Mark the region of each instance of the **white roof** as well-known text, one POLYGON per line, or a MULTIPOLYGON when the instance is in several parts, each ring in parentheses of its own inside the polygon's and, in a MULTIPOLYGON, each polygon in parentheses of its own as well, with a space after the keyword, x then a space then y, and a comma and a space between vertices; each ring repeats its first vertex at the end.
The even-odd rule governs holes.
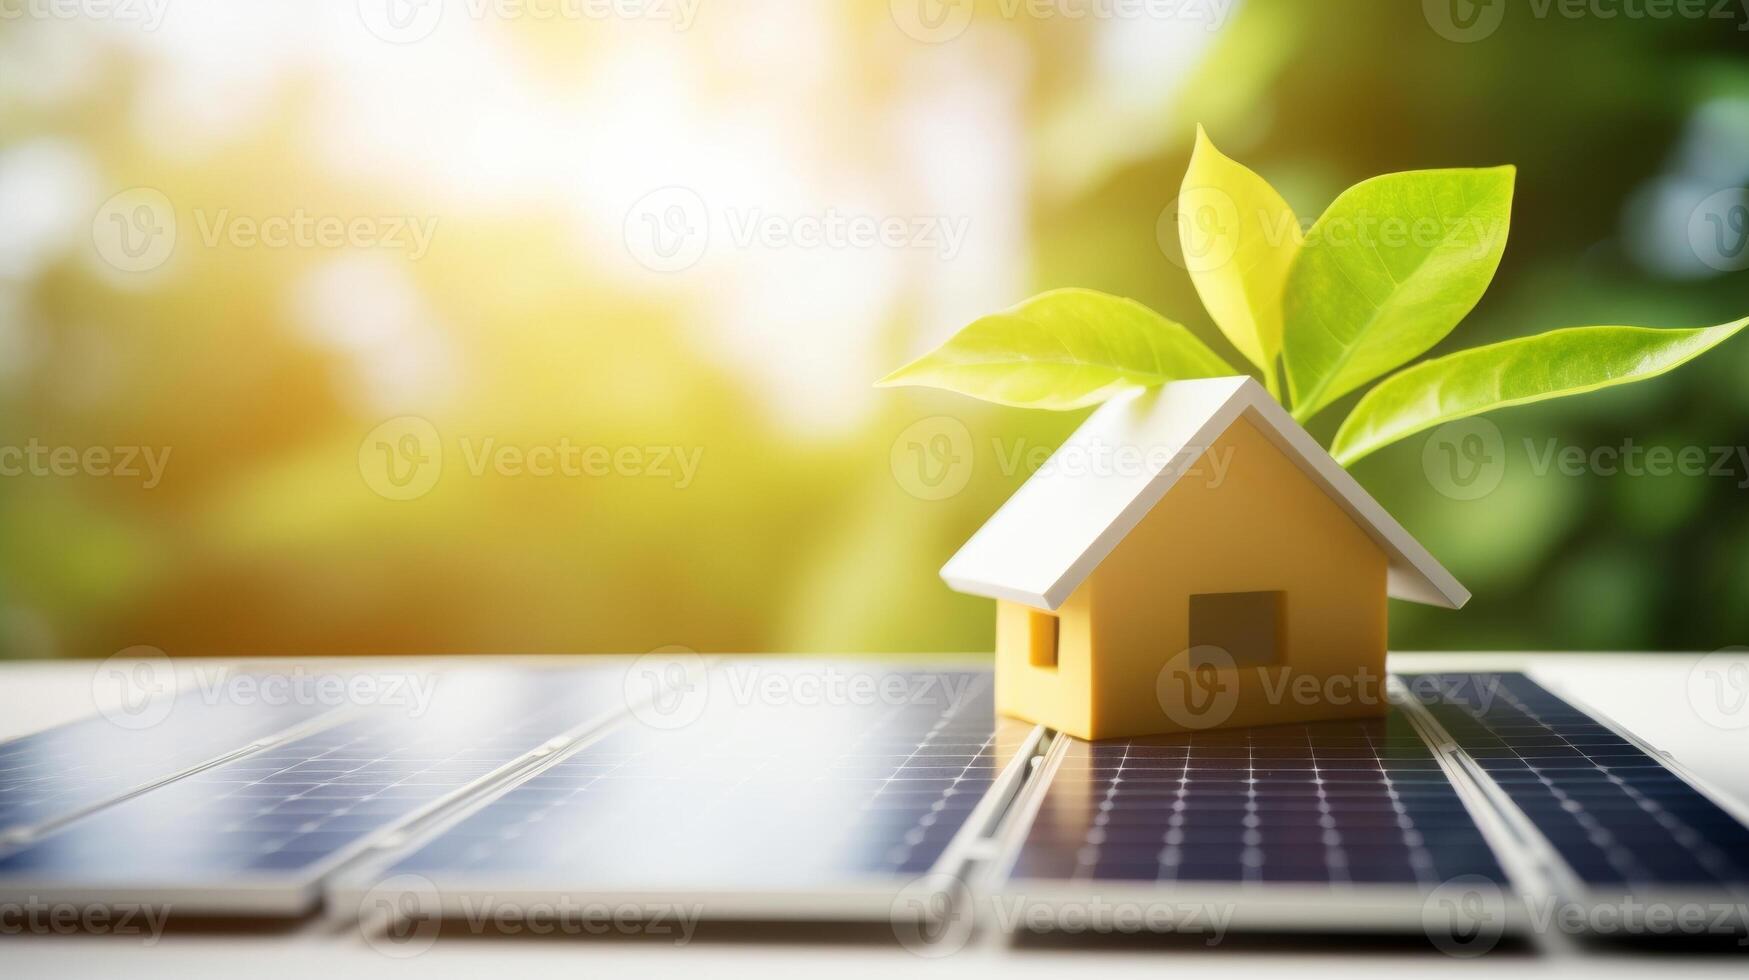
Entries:
POLYGON ((954 590, 1055 611, 1237 419, 1245 416, 1363 529, 1389 557, 1388 594, 1394 598, 1449 608, 1463 607, 1471 594, 1394 519, 1253 379, 1239 377, 1176 382, 1119 396, 1098 409, 940 571, 954 590))

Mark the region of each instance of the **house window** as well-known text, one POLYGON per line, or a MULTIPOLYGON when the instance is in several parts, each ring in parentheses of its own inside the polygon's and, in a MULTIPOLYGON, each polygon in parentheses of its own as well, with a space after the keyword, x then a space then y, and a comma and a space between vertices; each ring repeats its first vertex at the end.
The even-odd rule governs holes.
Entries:
POLYGON ((1029 657, 1031 666, 1055 670, 1058 665, 1058 651, 1060 631, 1060 620, 1058 616, 1034 610, 1029 610, 1029 657))
POLYGON ((1281 662, 1285 593, 1279 591, 1194 595, 1190 596, 1189 639, 1192 647, 1214 647, 1227 652, 1235 666, 1264 666, 1281 662))

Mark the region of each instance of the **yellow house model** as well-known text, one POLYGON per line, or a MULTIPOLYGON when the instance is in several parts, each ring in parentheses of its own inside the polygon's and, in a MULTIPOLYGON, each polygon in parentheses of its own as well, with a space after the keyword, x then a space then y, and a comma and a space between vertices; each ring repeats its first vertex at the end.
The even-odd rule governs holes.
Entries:
POLYGON ((941 570, 955 590, 997 599, 997 710, 1089 739, 1381 715, 1386 709, 1387 597, 1456 609, 1470 595, 1251 378, 1225 378, 1179 382, 1118 397, 1102 406, 941 570))

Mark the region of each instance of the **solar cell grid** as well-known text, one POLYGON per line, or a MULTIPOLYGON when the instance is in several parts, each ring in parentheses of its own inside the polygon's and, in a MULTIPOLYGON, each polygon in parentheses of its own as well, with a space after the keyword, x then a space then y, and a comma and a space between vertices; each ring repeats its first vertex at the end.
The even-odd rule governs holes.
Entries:
POLYGON ((1749 828, 1630 741, 1520 673, 1466 675, 1412 675, 1406 679, 1439 724, 1543 834, 1580 880, 1592 885, 1719 887, 1740 891, 1749 886, 1749 828))
POLYGON ((544 672, 493 685, 460 684, 430 713, 411 718, 399 709, 384 709, 214 767, 79 820, 25 847, 0 856, 0 885, 12 876, 57 882, 141 885, 228 884, 239 876, 308 875, 346 849, 510 763, 587 718, 619 691, 596 674, 544 672))
POLYGON ((0 745, 0 833, 53 821, 106 802, 225 755, 254 742, 308 722, 328 710, 319 706, 208 704, 191 697, 181 699, 163 721, 147 728, 122 727, 102 717, 89 718, 0 745))
POLYGON ((1031 729, 1028 725, 995 723, 989 674, 957 674, 965 695, 957 703, 931 697, 917 703, 826 705, 815 709, 738 703, 679 730, 652 730, 632 722, 551 766, 480 809, 398 862, 387 874, 417 872, 443 882, 542 883, 567 890, 659 889, 717 891, 761 888, 800 889, 918 874, 934 867, 1031 729))
POLYGON ((1502 883, 1505 878, 1489 846, 1431 751, 1402 718, 1390 720, 1287 726, 1092 743, 1072 741, 1062 758, 1008 877, 1079 882, 1171 882, 1368 884, 1390 883, 1432 886, 1457 875, 1481 875, 1502 883))

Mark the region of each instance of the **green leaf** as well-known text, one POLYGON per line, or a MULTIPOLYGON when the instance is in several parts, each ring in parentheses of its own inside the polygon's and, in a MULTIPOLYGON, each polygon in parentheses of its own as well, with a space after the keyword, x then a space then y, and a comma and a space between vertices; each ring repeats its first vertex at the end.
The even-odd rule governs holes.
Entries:
POLYGON ((1495 274, 1507 240, 1515 174, 1512 166, 1492 169, 1421 171, 1386 175, 1360 183, 1340 196, 1311 229, 1288 278, 1284 299, 1286 322, 1284 353, 1295 417, 1304 421, 1343 395, 1424 353, 1446 336, 1477 304, 1495 274))
POLYGON ((1485 412, 1624 384, 1659 376, 1715 347, 1749 325, 1749 318, 1712 328, 1671 330, 1621 326, 1570 328, 1464 351, 1417 365, 1386 379, 1364 396, 1339 430, 1331 451, 1344 467, 1385 446, 1432 427, 1485 412))
POLYGON ((1067 411, 1099 403, 1126 389, 1155 386, 1174 380, 1237 375, 1236 371, 1182 326, 1133 301, 1086 289, 1064 289, 1043 293, 1011 309, 973 322, 936 350, 880 380, 879 386, 924 386, 946 389, 1003 405, 1067 411))
POLYGON ((1220 330, 1248 360, 1262 370, 1268 389, 1276 393, 1276 366, 1282 343, 1282 300, 1288 273, 1303 239, 1299 223, 1291 208, 1265 179, 1220 152, 1199 125, 1196 146, 1181 189, 1179 227, 1186 267, 1203 303, 1220 330))

